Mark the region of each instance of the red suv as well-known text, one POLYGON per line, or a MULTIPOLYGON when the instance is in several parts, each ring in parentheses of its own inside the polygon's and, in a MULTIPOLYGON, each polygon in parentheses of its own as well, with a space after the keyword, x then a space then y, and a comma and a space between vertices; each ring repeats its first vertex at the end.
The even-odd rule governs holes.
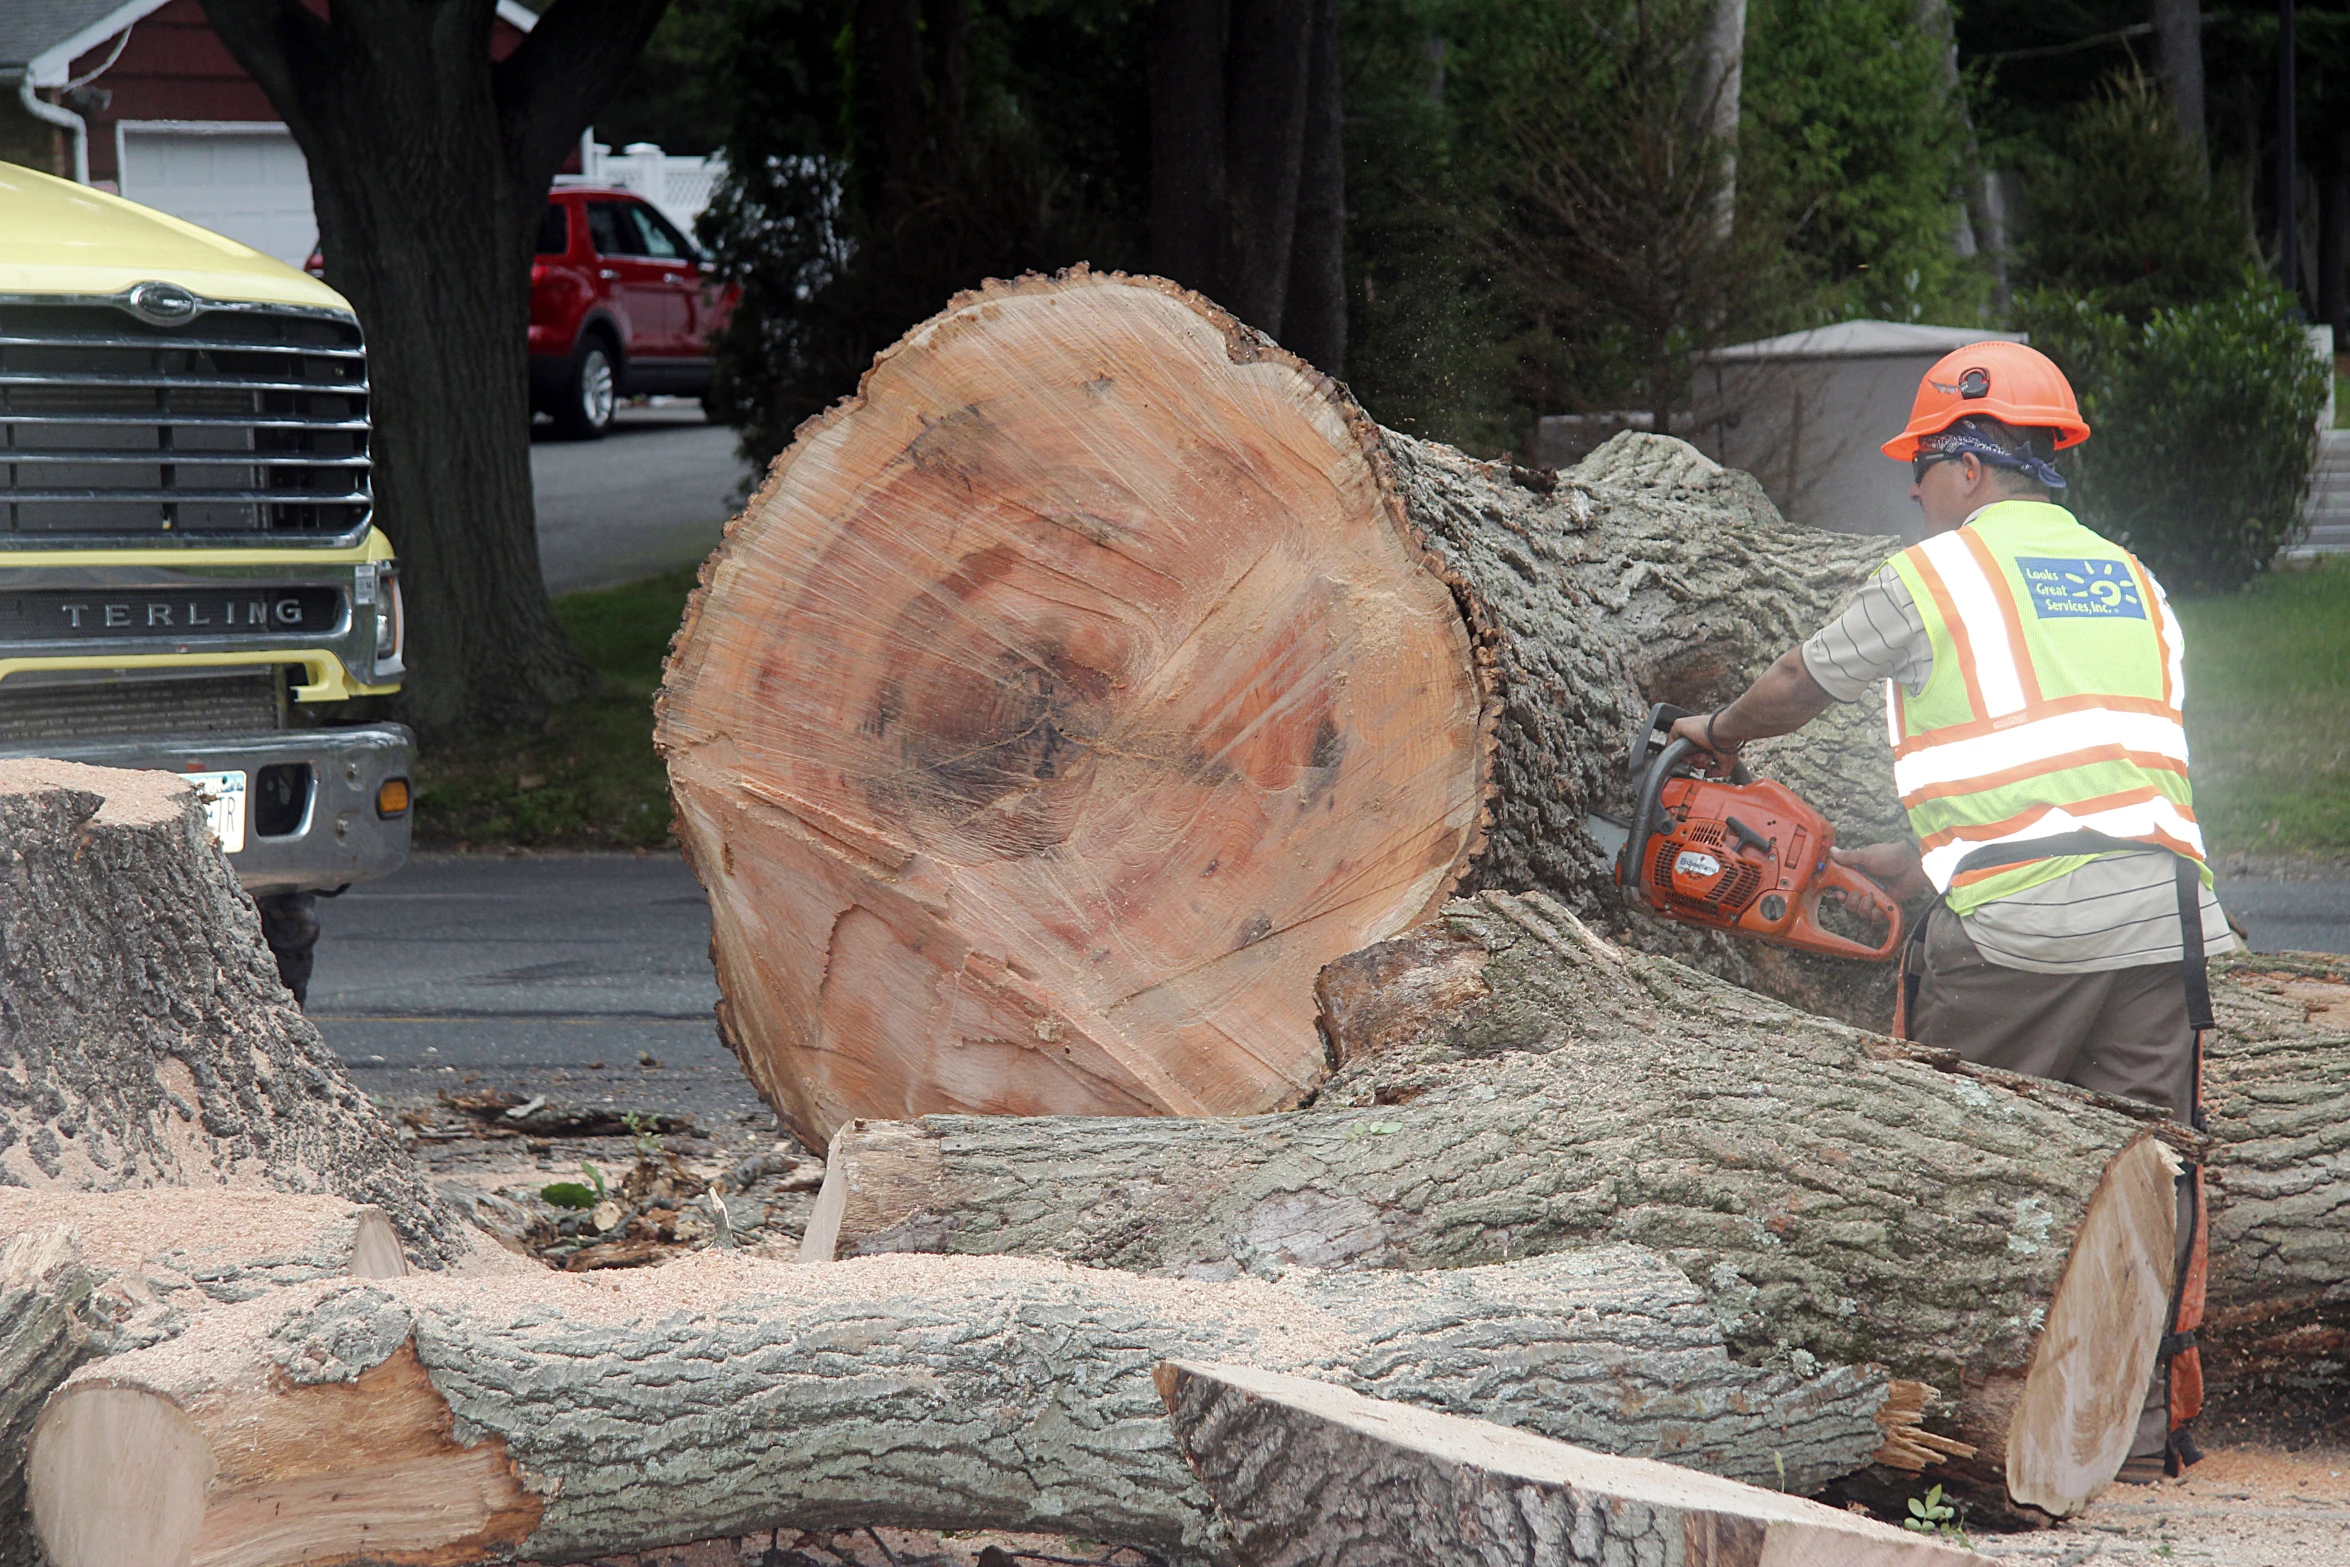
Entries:
POLYGON ((532 407, 551 415, 561 435, 592 440, 606 433, 619 397, 644 393, 703 396, 711 383, 710 338, 730 316, 739 290, 712 281, 694 244, 652 206, 626 190, 560 186, 551 193, 533 259, 530 335, 532 407))

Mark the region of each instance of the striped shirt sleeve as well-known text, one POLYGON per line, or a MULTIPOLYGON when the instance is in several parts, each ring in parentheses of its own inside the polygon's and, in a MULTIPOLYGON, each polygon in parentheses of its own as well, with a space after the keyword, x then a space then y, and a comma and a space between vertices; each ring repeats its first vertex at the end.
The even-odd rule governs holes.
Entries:
POLYGON ((1873 693, 1884 679, 1897 679, 1913 696, 1922 692, 1933 670, 1932 642, 1908 589, 1890 563, 1863 584, 1843 611, 1803 644, 1800 651, 1807 673, 1836 701, 1851 702, 1873 693))

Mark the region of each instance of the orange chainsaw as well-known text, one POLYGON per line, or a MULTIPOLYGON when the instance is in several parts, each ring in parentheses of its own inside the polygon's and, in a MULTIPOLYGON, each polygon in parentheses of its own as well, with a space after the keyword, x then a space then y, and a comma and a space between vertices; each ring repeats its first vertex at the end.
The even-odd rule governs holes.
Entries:
POLYGON ((1670 728, 1687 710, 1658 703, 1634 738, 1629 757, 1635 809, 1616 861, 1614 878, 1630 899, 1666 918, 1810 952, 1867 961, 1884 961, 1898 949, 1903 927, 1900 906, 1870 878, 1831 860, 1835 828, 1806 802, 1779 783, 1754 779, 1737 763, 1729 780, 1705 779, 1685 764, 1695 746, 1669 737, 1670 728), (1885 935, 1875 947, 1823 927, 1818 918, 1822 899, 1833 901, 1861 926, 1885 925, 1885 935))

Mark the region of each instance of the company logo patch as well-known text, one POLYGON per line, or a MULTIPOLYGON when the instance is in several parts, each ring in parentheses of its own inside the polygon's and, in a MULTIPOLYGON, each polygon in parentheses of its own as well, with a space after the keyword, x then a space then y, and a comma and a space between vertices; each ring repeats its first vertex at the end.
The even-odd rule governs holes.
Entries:
POLYGON ((1685 850, 1679 853, 1673 868, 1676 877, 1703 879, 1717 876, 1721 869, 1720 862, 1714 857, 1701 851, 1685 850))
POLYGON ((2103 617, 2146 619, 2146 610, 2135 578, 2124 561, 2034 557, 2017 557, 2016 564, 2030 593, 2039 619, 2065 619, 2103 617))

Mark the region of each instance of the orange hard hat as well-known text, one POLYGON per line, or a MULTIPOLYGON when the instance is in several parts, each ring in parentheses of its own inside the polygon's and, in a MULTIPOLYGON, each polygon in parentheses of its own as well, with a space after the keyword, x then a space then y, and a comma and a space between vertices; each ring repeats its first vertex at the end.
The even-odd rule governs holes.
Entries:
POLYGON ((2057 450, 2086 441, 2091 431, 2081 416, 2073 390, 2061 370, 2047 356, 2022 343, 1996 340, 1973 344, 1946 355, 1927 370, 1920 383, 1907 427, 1880 449, 1896 461, 1910 461, 1918 451, 1921 438, 1941 432, 1962 418, 1979 414, 2016 428, 2054 428, 2057 450))

